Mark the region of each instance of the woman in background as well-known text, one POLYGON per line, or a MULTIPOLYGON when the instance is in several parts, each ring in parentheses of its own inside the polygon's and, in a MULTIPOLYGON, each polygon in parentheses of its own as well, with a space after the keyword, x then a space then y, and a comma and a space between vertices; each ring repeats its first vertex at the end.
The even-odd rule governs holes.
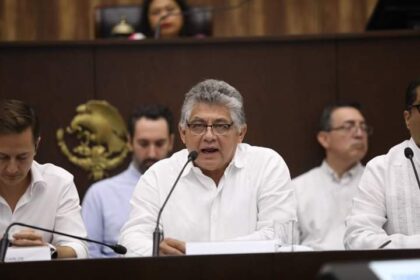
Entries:
POLYGON ((154 37, 158 26, 160 25, 159 37, 162 38, 181 37, 194 36, 189 29, 190 23, 189 7, 185 0, 144 0, 141 21, 139 31, 147 37, 154 37))

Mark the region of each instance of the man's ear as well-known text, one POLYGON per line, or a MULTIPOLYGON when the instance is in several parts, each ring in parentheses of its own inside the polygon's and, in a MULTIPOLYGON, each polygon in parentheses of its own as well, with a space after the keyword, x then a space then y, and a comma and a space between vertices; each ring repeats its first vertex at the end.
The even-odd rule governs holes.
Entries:
POLYGON ((133 138, 129 135, 128 134, 127 146, 129 151, 132 152, 133 150, 133 138))
POLYGON ((245 124, 241 129, 241 131, 239 133, 239 139, 238 143, 242 143, 243 140, 246 134, 247 130, 247 125, 245 124))
POLYGON ((35 153, 36 155, 41 139, 41 137, 37 137, 39 138, 35 141, 35 153))
POLYGON ((329 132, 325 131, 319 131, 317 135, 317 139, 320 145, 325 149, 327 149, 329 146, 329 132))
POLYGON ((186 144, 185 137, 186 139, 186 129, 181 127, 181 125, 179 125, 178 128, 180 137, 184 145, 186 144))
POLYGON ((403 115, 407 129, 411 130, 410 129, 409 120, 411 116, 411 112, 406 110, 403 113, 403 115))
POLYGON ((170 133, 169 139, 170 143, 169 144, 169 150, 172 151, 173 149, 175 138, 175 136, 173 132, 171 135, 170 133))

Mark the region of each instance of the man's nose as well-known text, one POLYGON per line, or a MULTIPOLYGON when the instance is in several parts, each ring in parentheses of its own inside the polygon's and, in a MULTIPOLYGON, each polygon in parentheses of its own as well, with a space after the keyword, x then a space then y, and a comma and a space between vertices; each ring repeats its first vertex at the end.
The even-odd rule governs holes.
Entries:
POLYGON ((12 174, 14 173, 18 170, 18 166, 16 161, 12 159, 8 162, 6 169, 8 173, 12 174))
POLYGON ((157 147, 153 144, 149 146, 148 153, 148 158, 156 158, 157 154, 157 147))
POLYGON ((366 136, 367 134, 365 130, 360 126, 355 126, 354 129, 354 135, 357 137, 361 137, 359 138, 366 136))
POLYGON ((211 126, 207 126, 207 127, 204 134, 204 139, 207 140, 211 140, 215 138, 215 135, 212 127, 211 126))

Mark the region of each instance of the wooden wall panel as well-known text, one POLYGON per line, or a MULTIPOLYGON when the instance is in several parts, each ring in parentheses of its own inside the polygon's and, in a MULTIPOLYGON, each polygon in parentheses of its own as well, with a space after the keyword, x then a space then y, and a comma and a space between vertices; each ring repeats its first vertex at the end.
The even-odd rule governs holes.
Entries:
MULTIPOLYGON (((318 12, 319 2, 315 1, 297 0, 285 0, 283 1, 281 24, 283 27, 282 33, 289 34, 302 34, 319 33, 319 17, 318 12)), ((276 16, 275 11, 273 11, 272 17, 276 16)))
MULTIPOLYGON (((364 104, 367 119, 376 129, 370 141, 370 151, 367 160, 374 156, 385 152, 393 145, 408 137, 402 119, 403 93, 408 81, 417 76, 420 41, 417 32, 378 34, 358 36, 352 35, 328 37, 313 36, 307 37, 214 39, 128 42, 124 41, 112 41, 84 43, 16 43, 0 44, 0 98, 18 98, 33 104, 39 111, 44 129, 41 147, 37 156, 40 162, 54 162, 73 173, 82 196, 91 182, 87 177, 87 173, 69 162, 58 149, 55 136, 56 130, 69 124, 74 115, 76 106, 92 99, 105 99, 118 108, 125 118, 137 105, 156 102, 168 104, 178 118, 184 95, 195 83, 206 78, 224 79, 239 89, 244 96, 249 128, 245 141, 252 144, 270 147, 278 151, 285 158, 293 177, 318 164, 322 159, 322 151, 315 139, 319 115, 324 105, 337 99, 358 100, 364 104)), ((182 148, 178 139, 176 148, 182 148)))
POLYGON ((364 31, 365 26, 378 0, 339 0, 341 1, 333 0, 318 0, 319 6, 319 20, 321 27, 318 33, 328 33, 351 32, 360 32, 364 31))
POLYGON ((77 106, 89 100, 94 98, 94 92, 93 59, 92 52, 84 47, 79 48, 75 46, 65 47, 48 47, 36 46, 28 48, 17 46, 0 46, 0 98, 10 98, 23 100, 36 108, 41 124, 41 143, 35 159, 41 163, 50 162, 55 163, 64 168, 75 175, 75 179, 81 195, 90 183, 87 173, 70 163, 59 150, 55 134, 58 128, 65 128, 76 114, 75 110, 77 106))
MULTIPOLYGON (((274 36, 292 34, 317 34, 351 32, 362 32, 366 23, 375 5, 378 0, 251 0, 237 7, 244 0, 189 0, 190 5, 211 5, 215 7, 225 7, 230 5, 237 8, 233 10, 216 12, 214 19, 214 33, 215 37, 238 36, 274 36)), ((4 41, 25 40, 85 40, 94 39, 94 7, 98 5, 113 4, 140 4, 143 0, 0 0, 0 40, 4 41)))
POLYGON ((197 2, 197 4, 210 5, 214 7, 221 7, 220 12, 214 13, 214 34, 216 37, 229 36, 244 36, 250 33, 252 22, 252 18, 253 17, 249 18, 253 5, 249 2, 241 0, 229 0, 225 1, 221 0, 209 1, 204 0, 200 1, 193 1, 188 2, 193 3, 197 2), (233 10, 229 10, 228 7, 232 7, 233 10))
POLYGON ((359 100, 362 104, 366 104, 364 108, 368 122, 374 124, 374 133, 371 138, 373 144, 381 141, 384 145, 370 145, 369 156, 386 153, 389 148, 409 137, 404 121, 403 116, 405 97, 405 90, 411 80, 419 78, 418 61, 414 58, 418 57, 418 47, 420 43, 420 39, 414 37, 403 42, 387 39, 370 38, 363 41, 355 41, 351 40, 339 43, 337 58, 340 63, 337 71, 339 88, 338 93, 341 98, 359 100))

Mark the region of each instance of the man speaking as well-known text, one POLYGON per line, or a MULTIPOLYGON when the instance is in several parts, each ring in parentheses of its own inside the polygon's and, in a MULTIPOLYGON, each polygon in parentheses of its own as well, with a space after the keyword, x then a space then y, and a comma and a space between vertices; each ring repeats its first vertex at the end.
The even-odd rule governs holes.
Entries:
POLYGON ((161 216, 161 224, 165 237, 160 241, 159 255, 185 255, 185 242, 221 241, 226 240, 265 240, 273 238, 273 224, 275 220, 290 220, 295 219, 296 206, 292 189, 290 185, 290 176, 288 168, 281 156, 271 149, 242 144, 247 128, 241 93, 225 82, 216 80, 206 80, 197 84, 186 94, 182 109, 179 130, 180 136, 186 147, 169 158, 157 162, 142 176, 135 190, 131 201, 132 209, 129 220, 123 227, 119 241, 128 248, 129 255, 140 256, 152 255, 152 238, 159 211, 177 177, 187 161, 188 155, 191 151, 196 151, 198 155, 194 162, 187 165, 161 216))

